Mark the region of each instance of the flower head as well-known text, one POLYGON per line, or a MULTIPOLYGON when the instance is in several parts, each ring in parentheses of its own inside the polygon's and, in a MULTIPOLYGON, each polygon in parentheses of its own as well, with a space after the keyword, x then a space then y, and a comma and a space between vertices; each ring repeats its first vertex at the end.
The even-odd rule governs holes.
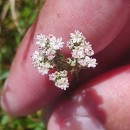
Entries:
POLYGON ((52 68, 53 68, 53 64, 52 66, 50 62, 49 64, 49 61, 45 58, 47 57, 45 57, 40 53, 37 51, 36 50, 33 54, 32 59, 33 59, 33 63, 34 67, 36 67, 39 73, 41 73, 43 75, 48 74, 49 69, 52 68))
POLYGON ((97 64, 96 61, 96 59, 94 58, 90 58, 88 61, 88 63, 87 67, 90 68, 91 67, 95 68, 97 64))
POLYGON ((50 64, 48 63, 50 62, 44 62, 46 63, 43 62, 41 63, 40 63, 39 67, 37 67, 39 73, 41 73, 43 75, 48 74, 49 69, 52 69, 54 67, 50 64))
POLYGON ((59 88, 64 89, 62 90, 67 90, 65 89, 69 87, 68 78, 62 78, 58 79, 55 83, 55 85, 59 88))
POLYGON ((67 47, 71 50, 71 53, 72 57, 70 57, 66 58, 62 52, 61 49, 63 48, 64 44, 64 43, 62 40, 62 38, 57 38, 53 35, 52 34, 47 36, 40 34, 37 35, 36 40, 37 40, 36 43, 38 46, 39 47, 38 50, 33 53, 32 58, 34 67, 38 70, 39 73, 43 75, 48 74, 49 70, 54 68, 57 70, 53 73, 49 74, 49 80, 54 82, 55 86, 64 90, 65 90, 69 87, 68 74, 69 73, 73 74, 74 73, 78 73, 81 69, 86 67, 91 68, 89 67, 95 68, 97 64, 96 59, 91 57, 94 55, 94 52, 90 43, 86 41, 86 39, 81 32, 77 31, 74 31, 76 32, 70 34, 70 38, 66 46, 67 47))
POLYGON ((47 37, 45 36, 46 35, 38 34, 36 38, 37 40, 36 44, 40 46, 41 47, 45 47, 48 41, 47 37))
POLYGON ((85 57, 84 48, 82 47, 77 47, 74 49, 72 49, 72 57, 78 59, 85 57))
POLYGON ((96 61, 96 59, 93 59, 90 57, 94 55, 94 50, 93 52, 92 45, 88 42, 87 42, 85 37, 83 36, 81 32, 77 31, 74 31, 76 32, 70 34, 70 39, 67 43, 67 47, 70 49, 71 49, 72 58, 75 59, 81 68, 84 67, 89 67, 87 68, 91 67, 95 68, 97 64, 96 61))
POLYGON ((72 40, 73 43, 77 43, 81 42, 85 40, 85 38, 82 34, 82 33, 78 31, 74 31, 76 32, 70 34, 71 39, 69 40, 72 40))
POLYGON ((33 64, 35 67, 39 67, 41 62, 43 62, 44 58, 38 51, 35 51, 33 54, 32 58, 33 62, 33 64))
POLYGON ((50 35, 49 39, 49 43, 50 47, 54 49, 55 50, 61 50, 59 49, 63 48, 63 46, 64 42, 62 42, 62 38, 57 38, 56 40, 56 37, 52 35, 50 35))
POLYGON ((65 70, 63 71, 57 71, 49 75, 49 80, 53 80, 51 81, 55 82, 55 86, 64 90, 67 90, 65 89, 69 87, 68 79, 67 74, 69 73, 65 70))

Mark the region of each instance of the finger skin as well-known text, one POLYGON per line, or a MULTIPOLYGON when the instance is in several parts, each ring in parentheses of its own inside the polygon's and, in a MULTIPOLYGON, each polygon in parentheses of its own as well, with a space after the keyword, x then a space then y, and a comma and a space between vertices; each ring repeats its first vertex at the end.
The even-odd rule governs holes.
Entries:
POLYGON ((95 124, 97 124, 97 120, 101 123, 105 130, 130 130, 130 111, 129 113, 130 107, 130 79, 129 81, 130 73, 130 65, 122 67, 102 75, 96 78, 85 84, 80 88, 73 93, 71 98, 67 98, 63 101, 59 105, 55 110, 52 115, 48 124, 48 130, 71 130, 75 128, 75 130, 85 130, 92 127, 93 125, 98 127, 90 129, 93 130, 98 130, 102 129, 100 127, 95 124), (88 123, 91 119, 93 123, 90 124, 88 123), (96 122, 93 118, 97 119, 96 122), (85 119, 87 120, 82 120, 85 119))
MULTIPOLYGON (((46 106, 63 92, 55 87, 54 87, 53 83, 49 82, 47 76, 43 76, 39 74, 32 64, 31 55, 38 48, 35 44, 35 38, 38 33, 42 33, 46 35, 53 34, 57 37, 63 37, 64 42, 69 38, 69 34, 75 30, 80 30, 85 36, 93 45, 95 52, 96 53, 102 50, 109 45, 112 40, 116 37, 123 28, 127 22, 129 17, 129 8, 127 7, 129 2, 127 0, 124 4, 123 0, 116 1, 102 0, 100 2, 96 0, 91 1, 87 0, 82 0, 79 5, 79 0, 72 0, 68 1, 64 0, 58 0, 54 1, 52 0, 48 0, 45 5, 41 10, 39 15, 37 19, 33 25, 29 30, 25 36, 19 49, 12 65, 10 75, 5 85, 4 90, 1 101, 1 104, 4 110, 12 114, 17 115, 24 115, 36 111, 36 110, 46 106)), ((68 50, 64 49, 64 53, 68 54, 68 50)))
POLYGON ((84 83, 93 77, 100 74, 113 68, 119 67, 120 66, 126 64, 126 60, 128 59, 129 60, 130 51, 129 47, 130 49, 130 35, 129 37, 130 31, 130 19, 124 28, 120 33, 113 41, 110 45, 103 49, 102 51, 95 55, 95 57, 97 60, 98 64, 96 68, 97 69, 92 69, 84 70, 80 72, 79 77, 80 78, 79 83, 80 85, 84 83), (89 73, 89 75, 86 74, 89 73))

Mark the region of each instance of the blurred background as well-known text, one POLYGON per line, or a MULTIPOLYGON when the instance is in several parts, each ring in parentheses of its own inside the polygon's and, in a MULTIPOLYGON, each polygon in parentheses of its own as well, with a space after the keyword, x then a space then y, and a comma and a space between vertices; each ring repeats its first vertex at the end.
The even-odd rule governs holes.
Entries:
MULTIPOLYGON (((10 66, 20 42, 26 31, 32 23, 37 15, 42 5, 44 4, 45 0, 0 0, 0 93, 5 80, 9 73, 10 66)), ((11 116, 6 113, 0 108, 0 130, 45 130, 44 124, 40 121, 41 111, 39 111, 31 115, 29 115, 25 117, 17 117, 19 118, 13 117, 11 116)))

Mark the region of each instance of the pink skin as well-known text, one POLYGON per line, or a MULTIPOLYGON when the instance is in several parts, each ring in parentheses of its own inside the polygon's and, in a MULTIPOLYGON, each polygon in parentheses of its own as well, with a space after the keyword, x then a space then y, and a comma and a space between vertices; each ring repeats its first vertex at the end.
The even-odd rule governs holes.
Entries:
POLYGON ((78 89, 73 93, 71 98, 67 98, 63 100, 62 101, 55 110, 52 115, 49 121, 48 126, 48 130, 99 130, 103 130, 103 129, 100 123, 102 123, 104 127, 104 129, 109 130, 130 130, 130 112, 129 114, 130 106, 130 79, 129 81, 130 73, 130 65, 119 68, 96 78, 85 84, 78 89))
MULTIPOLYGON (((129 38, 130 30, 130 0, 120 0, 116 1, 108 0, 99 0, 101 1, 93 0, 81 0, 80 2, 77 0, 68 0, 70 1, 62 0, 48 0, 44 6, 41 10, 36 20, 32 26, 28 31, 25 36, 19 49, 12 65, 10 75, 6 83, 4 88, 3 93, 1 100, 1 104, 4 110, 12 114, 17 115, 25 115, 33 112, 41 108, 49 106, 56 99, 64 92, 57 88, 52 83, 48 81, 48 77, 40 75, 30 62, 32 62, 31 57, 32 53, 38 48, 35 44, 35 38, 38 33, 42 33, 46 35, 51 33, 58 37, 63 37, 64 42, 69 38, 69 34, 75 30, 80 30, 85 36, 92 44, 99 64, 97 68, 93 70, 91 69, 80 73, 80 84, 85 83, 89 79, 109 69, 118 65, 123 61, 125 56, 128 55, 130 46, 130 36, 129 38)), ((67 56, 70 52, 66 49, 64 49, 64 52, 67 56)), ((48 124, 48 130, 55 130, 48 124)), ((50 121, 53 125, 54 127, 54 122, 50 121)), ((111 130, 106 124, 105 126, 111 130)), ((94 88, 96 89, 96 84, 94 88)), ((112 116, 111 114, 109 118, 112 116)))

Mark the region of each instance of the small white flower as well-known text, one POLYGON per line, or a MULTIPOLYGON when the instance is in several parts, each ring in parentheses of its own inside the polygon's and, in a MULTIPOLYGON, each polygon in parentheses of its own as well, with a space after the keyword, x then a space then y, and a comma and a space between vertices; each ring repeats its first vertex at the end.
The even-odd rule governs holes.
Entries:
POLYGON ((67 74, 69 73, 65 70, 63 71, 58 71, 60 72, 57 71, 49 75, 49 80, 53 81, 54 83, 55 81, 55 86, 64 90, 67 90, 65 89, 69 87, 68 79, 67 74))
POLYGON ((37 40, 42 40, 45 36, 46 35, 38 34, 36 37, 37 40))
POLYGON ((33 61, 39 59, 40 58, 41 60, 41 56, 40 56, 38 51, 35 51, 32 56, 33 61))
POLYGON ((54 59, 56 51, 54 49, 50 48, 48 48, 45 53, 45 54, 47 57, 49 61, 54 59))
POLYGON ((77 59, 85 57, 84 49, 81 47, 77 48, 76 48, 72 50, 72 57, 75 58, 79 58, 77 59))
POLYGON ((53 60, 55 57, 55 55, 50 55, 47 57, 49 61, 53 60))
POLYGON ((67 46, 70 50, 71 49, 74 47, 74 44, 71 40, 67 42, 67 46))
POLYGON ((37 51, 36 50, 33 54, 32 58, 34 67, 36 67, 36 68, 40 66, 40 62, 41 64, 44 60, 44 57, 37 51))
POLYGON ((76 32, 70 34, 71 39, 73 42, 74 43, 78 43, 83 41, 81 40, 85 40, 85 38, 82 34, 82 33, 78 31, 74 31, 76 32))
POLYGON ((45 53, 47 56, 50 55, 55 54, 57 52, 52 48, 48 48, 45 53))
POLYGON ((85 53, 89 56, 93 56, 94 55, 94 51, 91 49, 90 49, 85 53))
POLYGON ((64 90, 67 90, 65 89, 69 87, 69 85, 68 78, 62 78, 58 79, 55 83, 56 87, 60 88, 64 90))
POLYGON ((54 81, 56 80, 57 76, 55 73, 51 73, 53 74, 49 74, 49 80, 54 81))
POLYGON ((59 73, 58 71, 53 72, 55 73, 49 74, 49 80, 51 80, 55 82, 56 80, 59 76, 58 77, 59 73))
POLYGON ((41 34, 38 34, 36 39, 39 41, 35 41, 37 42, 35 43, 41 47, 45 47, 48 41, 46 36, 41 34))
POLYGON ((53 81, 57 78, 57 79, 61 77, 66 77, 68 73, 66 70, 62 70, 64 71, 56 71, 53 73, 49 75, 51 81, 53 76, 54 77, 56 78, 54 79, 53 77, 53 81))
POLYGON ((78 59, 78 63, 79 63, 81 67, 85 67, 89 64, 87 63, 92 59, 88 56, 84 57, 86 58, 78 59))
POLYGON ((41 73, 43 75, 48 74, 49 69, 53 68, 53 66, 48 62, 43 62, 39 64, 39 68, 38 66, 37 68, 40 74, 41 73))
POLYGON ((88 42, 84 44, 84 50, 87 55, 90 56, 94 55, 94 50, 93 52, 92 45, 88 42))
POLYGON ((44 66, 39 67, 37 68, 39 73, 42 73, 40 74, 44 75, 48 74, 49 69, 44 66))
POLYGON ((46 68, 53 68, 53 64, 52 66, 49 62, 45 62, 44 64, 46 68))
POLYGON ((80 66, 85 67, 87 64, 85 60, 86 59, 78 59, 78 64, 79 62, 80 66))
POLYGON ((91 67, 95 68, 96 66, 97 65, 96 60, 95 58, 92 59, 91 57, 90 60, 88 62, 88 68, 91 67))
POLYGON ((50 40, 49 44, 51 48, 53 48, 55 50, 61 50, 59 49, 63 48, 63 46, 64 42, 62 42, 62 38, 55 39, 57 38, 55 36, 51 36, 49 40, 50 40))

